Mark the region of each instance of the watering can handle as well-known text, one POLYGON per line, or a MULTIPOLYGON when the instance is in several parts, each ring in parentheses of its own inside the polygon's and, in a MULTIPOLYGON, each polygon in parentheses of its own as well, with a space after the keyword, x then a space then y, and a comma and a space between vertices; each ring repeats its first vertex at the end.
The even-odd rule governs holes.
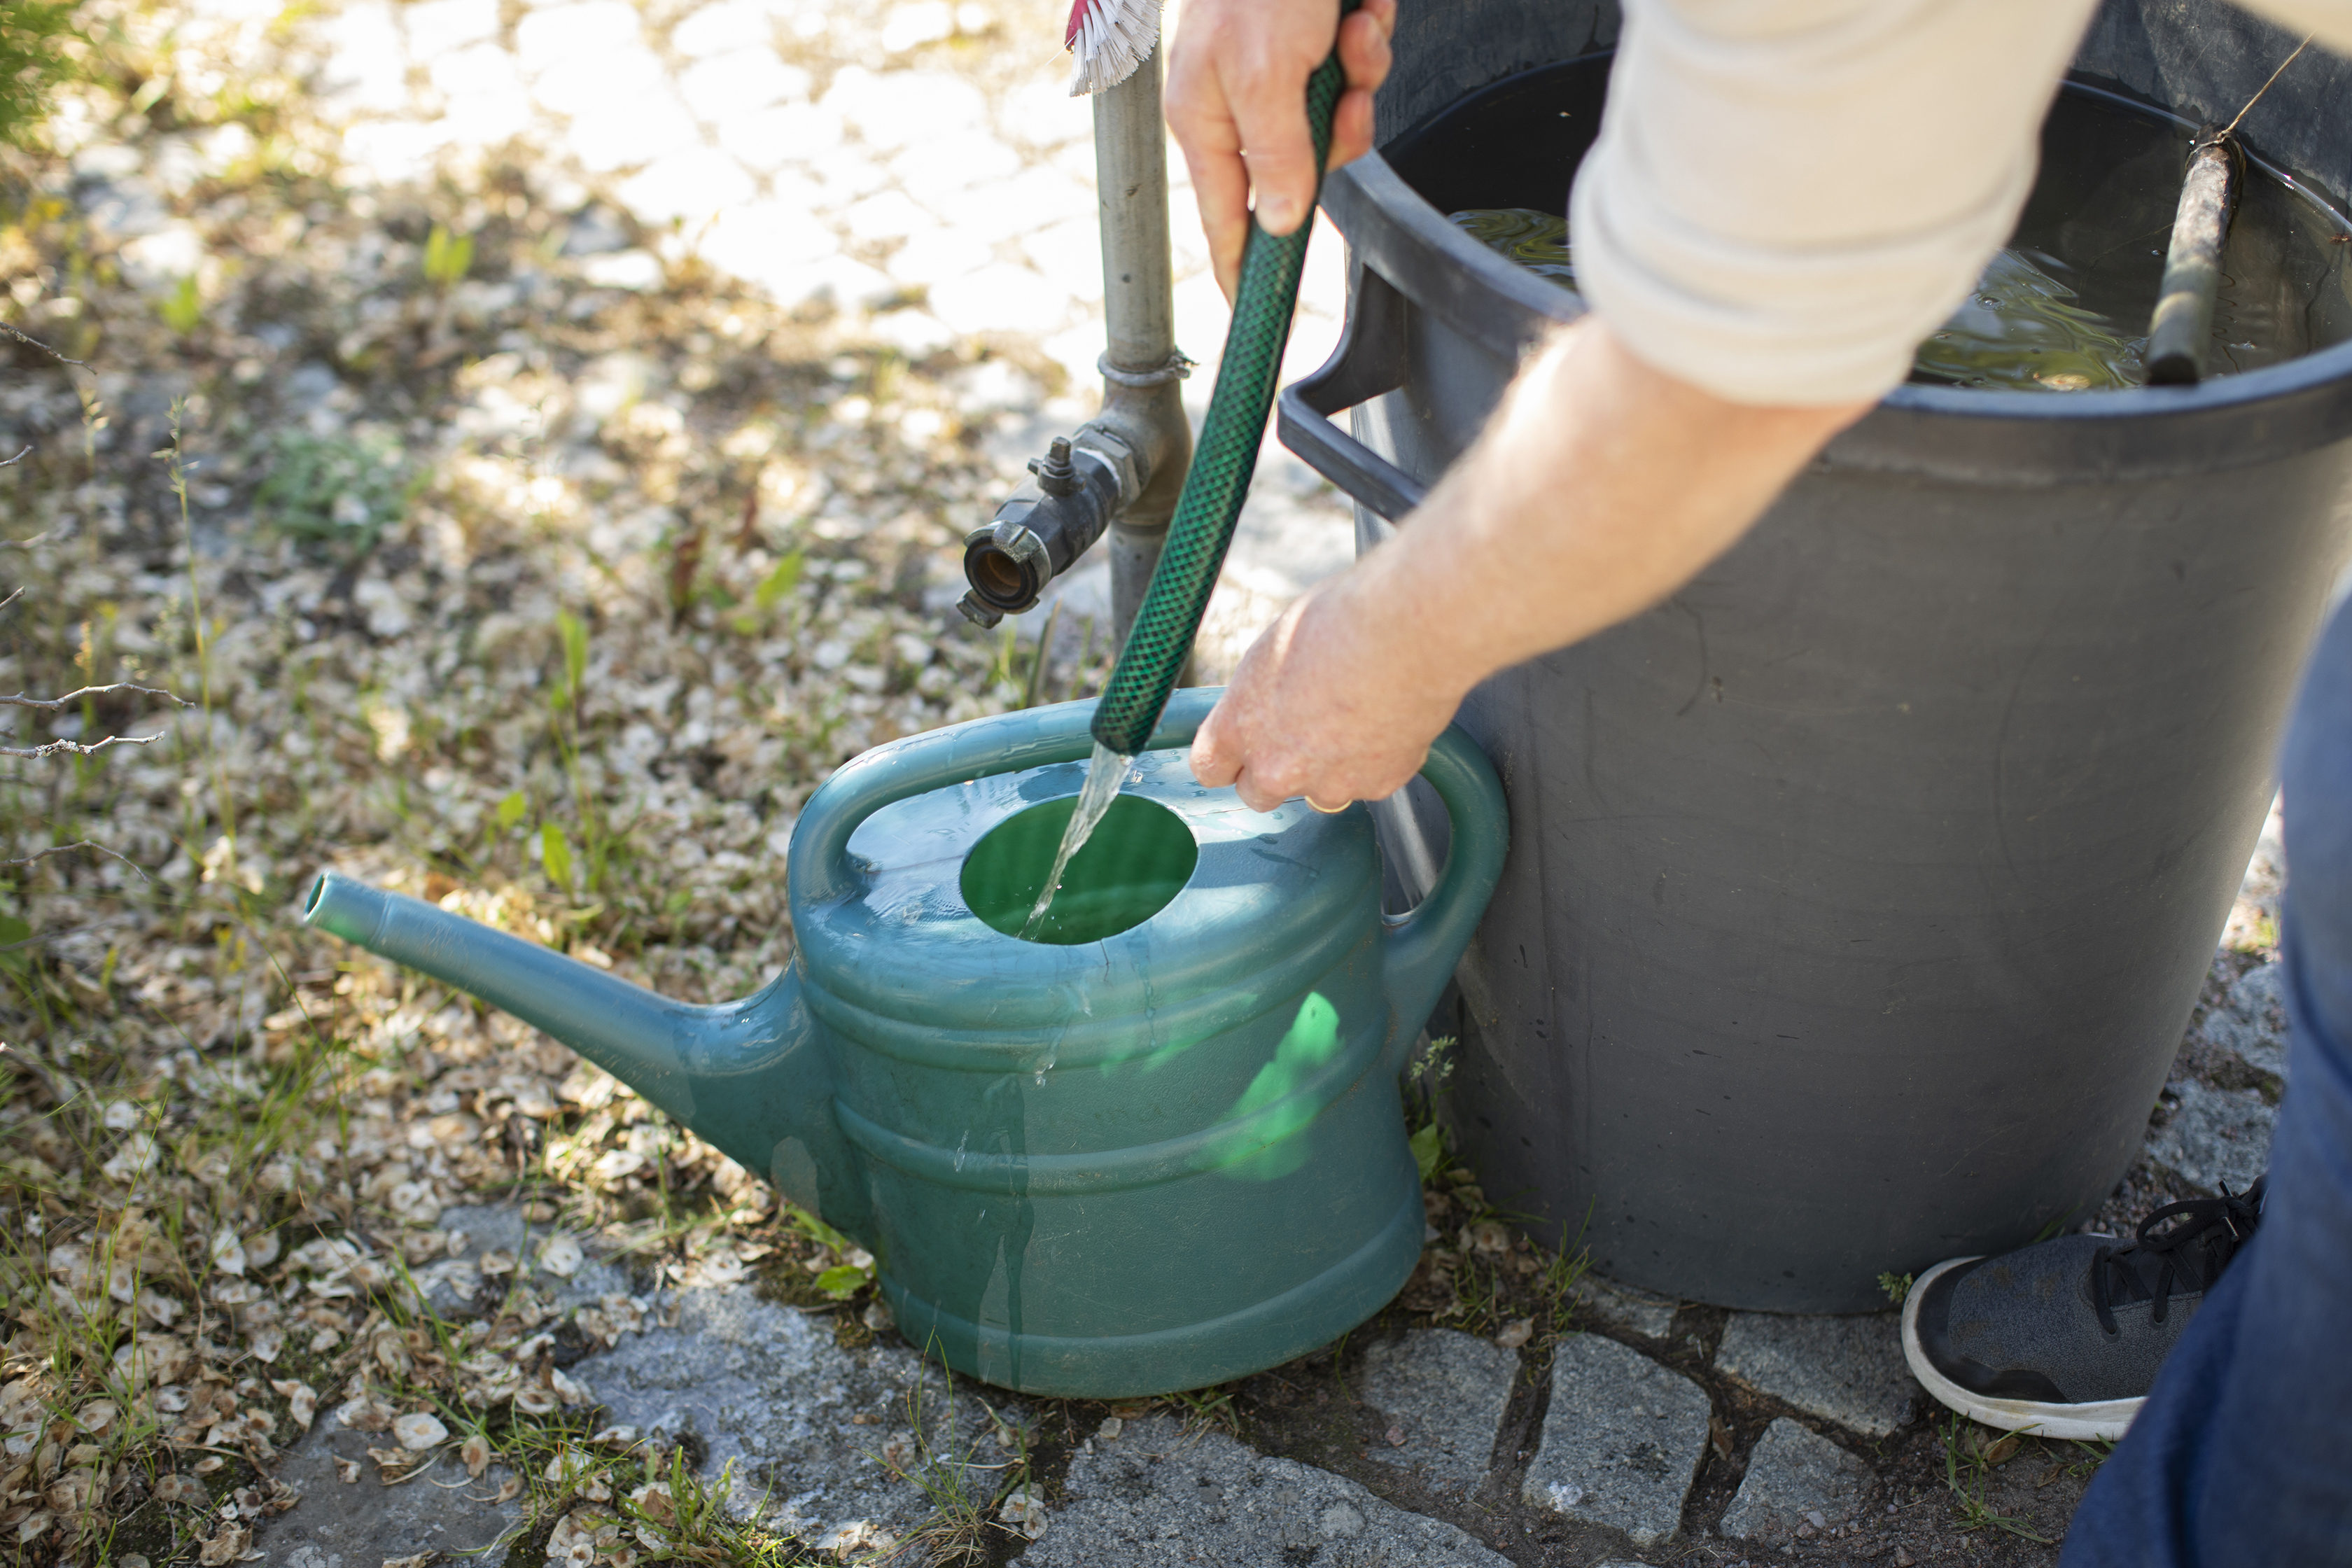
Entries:
MULTIPOLYGON (((847 848, 855 830, 872 814, 900 800, 967 780, 1088 758, 1095 744, 1089 729, 1096 705, 1090 699, 1003 715, 974 736, 970 726, 956 726, 894 742, 867 752, 838 770, 810 797, 793 835, 787 856, 787 879, 795 897, 823 903, 848 893, 856 885, 847 848)), ((1187 744, 1222 692, 1222 688, 1188 688, 1172 694, 1147 748, 1160 749, 1187 744)))
POLYGON ((1396 1068, 1438 998, 1483 915, 1500 874, 1508 842, 1508 805, 1495 768, 1478 746, 1458 726, 1449 725, 1433 744, 1420 772, 1445 805, 1452 826, 1446 862, 1433 888, 1409 913, 1389 919, 1384 935, 1383 984, 1391 1007, 1391 1066, 1396 1068))
MULTIPOLYGON (((841 768, 813 795, 796 826, 787 855, 787 878, 797 897, 821 903, 845 895, 856 885, 847 847, 856 828, 872 814, 897 801, 973 778, 1084 759, 1091 753, 1094 702, 1086 700, 1006 715, 974 738, 964 726, 938 731, 877 747, 841 768), (1007 741, 1007 729, 1018 723, 1028 731, 1007 741)), ((1502 788, 1490 763, 1465 733, 1449 726, 1432 747, 1421 772, 1444 801, 1452 821, 1451 847, 1436 885, 1411 914, 1391 922, 1384 935, 1383 980, 1395 1023, 1407 1044, 1434 1002, 1493 891, 1507 842, 1507 813, 1502 788)), ((1150 741, 1151 750, 1186 745, 1223 693, 1223 688, 1184 688, 1172 694, 1150 741)))

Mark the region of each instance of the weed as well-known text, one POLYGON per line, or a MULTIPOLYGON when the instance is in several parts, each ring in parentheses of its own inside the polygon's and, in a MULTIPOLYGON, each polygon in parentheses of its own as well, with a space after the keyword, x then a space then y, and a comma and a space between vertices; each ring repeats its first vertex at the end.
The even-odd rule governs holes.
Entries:
POLYGON ((1891 1271, 1882 1271, 1876 1281, 1878 1287, 1894 1305, 1900 1306, 1906 1300, 1914 1283, 1914 1276, 1908 1272, 1898 1275, 1891 1271))
MULTIPOLYGON (((1159 1401, 1179 1414, 1187 1434, 1215 1428, 1238 1437, 1240 1430, 1240 1414, 1234 1404, 1231 1384, 1174 1393, 1161 1396, 1159 1401)), ((1342 1336, 1334 1352, 1335 1369, 1342 1361, 1346 1336, 1342 1336)))
POLYGON ((196 278, 191 275, 181 279, 172 293, 164 298, 158 306, 159 314, 174 333, 184 337, 194 331, 203 320, 204 308, 196 278))
POLYGON ((1024 689, 1020 706, 1024 709, 1036 707, 1045 692, 1054 639, 1063 602, 1057 597, 1049 610, 1039 637, 1037 648, 1024 689))
POLYGON ((809 1212, 789 1204, 783 1206, 787 1227, 826 1248, 830 1257, 839 1259, 815 1274, 814 1285, 824 1295, 835 1300, 847 1300, 873 1282, 875 1261, 871 1254, 809 1212))
POLYGON ((1937 1428, 1945 1445, 1947 1483, 1958 1504, 1961 1518, 1958 1528, 1964 1531, 1990 1528, 2037 1543, 2049 1544, 2051 1540, 2033 1531, 2023 1521, 2000 1513, 1984 1500, 1984 1492, 1996 1461, 1994 1446, 1969 1441, 1975 1434, 1974 1424, 1955 1413, 1937 1428))
POLYGON ((738 635, 750 636, 760 630, 776 605, 792 593, 800 581, 805 563, 804 552, 794 550, 782 557, 753 591, 751 608, 739 612, 733 619, 738 635))
POLYGON ((274 441, 269 470, 254 495, 256 519, 280 531, 299 539, 342 547, 356 556, 372 551, 384 530, 403 517, 415 489, 406 450, 390 436, 378 433, 319 435, 282 431, 274 441))
POLYGON ((429 234, 423 258, 423 269, 425 279, 436 289, 445 290, 464 279, 471 269, 476 246, 471 237, 455 237, 446 226, 436 224, 429 234))
POLYGON ((11 0, 0 8, 0 140, 22 145, 32 138, 47 116, 51 99, 58 87, 86 75, 95 61, 79 24, 77 0, 11 0))
POLYGON ((1003 1499, 1029 1485, 1030 1465, 1027 1434, 977 1397, 986 1422, 971 1424, 969 1436, 959 1430, 953 1374, 940 1363, 946 1392, 943 1408, 929 1405, 931 1356, 928 1354, 906 1400, 912 1450, 885 1449, 878 1458, 885 1467, 922 1491, 931 1513, 905 1544, 933 1564, 984 1562, 991 1534, 1013 1535, 1013 1527, 991 1516, 1003 1499), (983 1463, 979 1452, 983 1430, 1008 1459, 983 1463))

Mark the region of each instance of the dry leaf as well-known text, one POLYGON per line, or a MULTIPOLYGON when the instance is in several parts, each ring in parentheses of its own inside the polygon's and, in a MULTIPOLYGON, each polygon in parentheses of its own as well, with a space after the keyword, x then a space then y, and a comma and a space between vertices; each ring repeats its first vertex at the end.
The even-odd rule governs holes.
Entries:
POLYGON ((431 1414, 412 1413, 399 1417, 393 1423, 393 1432, 404 1449, 418 1453, 433 1447, 447 1440, 448 1433, 444 1424, 431 1414))
POLYGON ((271 1385, 274 1391, 289 1400, 289 1415, 299 1429, 306 1432, 311 1429, 315 1419, 317 1405, 317 1394, 307 1384, 296 1381, 273 1380, 271 1385))
POLYGON ((1500 1348, 1509 1351, 1515 1351, 1526 1345, 1533 1336, 1533 1318, 1520 1318, 1508 1322, 1495 1337, 1494 1342, 1500 1348))
POLYGON ((1024 1487, 1001 1504, 998 1510, 1000 1518, 1031 1541, 1045 1533, 1047 1523, 1047 1512, 1043 1503, 1024 1487))
POLYGON ((251 1542, 252 1533, 249 1528, 240 1523, 224 1523, 214 1536, 201 1544, 198 1561, 201 1568, 221 1568, 240 1559, 251 1542))
POLYGON ((492 1455, 491 1447, 481 1435, 476 1433, 467 1438, 460 1449, 460 1457, 471 1479, 479 1479, 489 1464, 492 1455))
POLYGON ((233 1276, 242 1276, 247 1265, 247 1258, 241 1239, 234 1231, 225 1230, 214 1236, 209 1251, 214 1268, 222 1273, 233 1276))
POLYGON ((503 1503, 510 1500, 520 1493, 523 1489, 523 1483, 520 1476, 510 1474, 502 1483, 494 1501, 503 1503))
POLYGON ((345 1484, 354 1484, 361 1479, 362 1468, 357 1461, 339 1458, 333 1462, 340 1481, 345 1484))
POLYGON ((570 1236, 560 1233, 548 1238, 539 1251, 538 1263, 541 1268, 561 1278, 569 1279, 576 1273, 585 1260, 584 1254, 579 1243, 570 1236))
POLYGON ((395 1558, 387 1558, 382 1561, 381 1568, 426 1568, 439 1553, 432 1550, 424 1552, 395 1558))
POLYGON ((166 1503, 182 1503, 201 1504, 209 1502, 209 1494, 202 1485, 189 1477, 168 1473, 158 1478, 153 1489, 153 1497, 166 1503))

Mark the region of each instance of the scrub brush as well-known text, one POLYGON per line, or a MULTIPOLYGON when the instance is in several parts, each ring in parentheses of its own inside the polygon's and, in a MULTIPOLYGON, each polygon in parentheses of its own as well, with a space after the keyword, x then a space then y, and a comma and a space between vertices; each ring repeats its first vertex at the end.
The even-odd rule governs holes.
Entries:
POLYGON ((1064 45, 1075 57, 1070 93, 1073 97, 1091 95, 1126 80, 1151 54, 1160 32, 1160 0, 1074 0, 1064 45))

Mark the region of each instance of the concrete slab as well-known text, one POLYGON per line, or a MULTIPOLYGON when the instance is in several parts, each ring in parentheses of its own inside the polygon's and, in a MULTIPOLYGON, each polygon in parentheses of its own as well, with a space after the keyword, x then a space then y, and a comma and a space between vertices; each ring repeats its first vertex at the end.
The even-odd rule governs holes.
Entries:
POLYGON ((1794 1538, 1801 1525, 1817 1531, 1852 1519, 1860 1510, 1873 1478, 1867 1467, 1853 1455, 1794 1421, 1781 1417, 1773 1421, 1749 1457, 1746 1477, 1718 1527, 1723 1535, 1778 1544, 1794 1538))
POLYGON ((276 1478, 302 1497, 292 1510, 257 1524, 255 1546, 282 1568, 375 1568, 388 1561, 435 1552, 453 1560, 498 1560, 488 1550, 503 1542, 524 1522, 522 1500, 495 1500, 510 1472, 494 1465, 478 1480, 469 1480, 453 1452, 396 1486, 383 1485, 366 1450, 390 1441, 381 1433, 371 1436, 344 1427, 331 1407, 321 1412, 312 1430, 288 1449, 276 1478), (348 1483, 339 1479, 338 1463, 353 1465, 358 1479, 348 1483))
POLYGON ((1521 1484, 1523 1501, 1577 1520, 1624 1531, 1638 1545, 1648 1546, 1674 1534, 1708 1440, 1709 1400, 1698 1384, 1612 1341, 1586 1333, 1563 1342, 1556 1351, 1549 1404, 1538 1448, 1521 1484))
POLYGON ((701 1471, 713 1478, 730 1463, 736 1479, 729 1507, 748 1517, 766 1497, 769 1521, 816 1544, 902 1531, 929 1511, 923 1492, 904 1476, 924 1472, 957 1476, 968 1490, 992 1493, 1003 1461, 1018 1446, 998 1419, 1018 1422, 1022 1413, 1007 1395, 956 1382, 902 1346, 872 1345, 852 1352, 835 1344, 831 1321, 760 1298, 750 1286, 686 1290, 677 1300, 676 1327, 649 1330, 575 1364, 570 1372, 608 1412, 608 1419, 651 1437, 692 1435, 707 1447, 701 1471))
POLYGON ((1213 1429, 1187 1434, 1173 1417, 1153 1415, 1124 1424, 1115 1439, 1098 1432, 1073 1457, 1061 1502, 1014 1568, 1171 1568, 1190 1563, 1251 1564, 1313 1563, 1316 1568, 1507 1568, 1507 1561, 1455 1527, 1394 1508, 1350 1480, 1298 1462, 1259 1455, 1213 1429))
POLYGON ((1902 1355, 1898 1315, 1807 1316, 1737 1312, 1731 1315, 1715 1357, 1715 1366, 1759 1392, 1781 1400, 1801 1411, 1867 1436, 1884 1437, 1909 1422, 1916 1408, 1918 1391, 1902 1355))
POLYGON ((1393 1425, 1391 1447, 1374 1447, 1373 1457, 1381 1462, 1414 1470, 1432 1485, 1475 1489, 1486 1478, 1497 1430, 1519 1372, 1519 1356, 1483 1339, 1451 1330, 1415 1330, 1397 1341, 1375 1343, 1366 1350, 1361 1396, 1393 1425))
POLYGON ((529 1224, 516 1205, 458 1205, 443 1210, 436 1226, 450 1237, 451 1251, 443 1258, 415 1267, 412 1273, 436 1315, 459 1321, 479 1316, 495 1303, 505 1284, 518 1275, 562 1310, 595 1302, 608 1295, 632 1295, 635 1284, 628 1273, 556 1226, 529 1224), (488 1272, 483 1267, 486 1258, 493 1263, 488 1272))

